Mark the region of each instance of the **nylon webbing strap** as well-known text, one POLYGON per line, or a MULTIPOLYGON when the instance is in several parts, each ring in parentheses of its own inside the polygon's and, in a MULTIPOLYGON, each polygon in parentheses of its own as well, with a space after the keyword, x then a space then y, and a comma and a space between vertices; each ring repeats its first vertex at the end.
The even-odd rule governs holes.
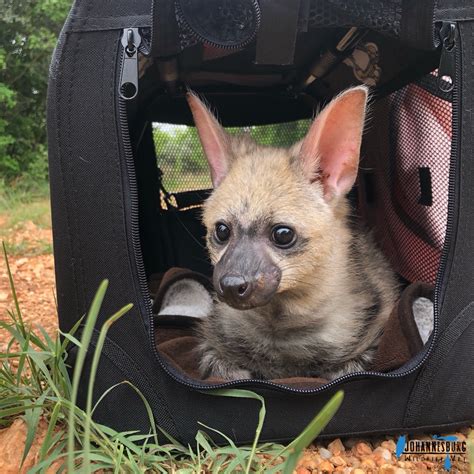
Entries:
POLYGON ((296 39, 298 28, 298 20, 300 5, 300 0, 260 0, 261 15, 261 25, 257 35, 256 58, 256 64, 281 65, 289 65, 293 64, 296 39))
POLYGON ((419 49, 424 49, 431 50, 435 48, 433 32, 434 28, 434 8, 435 0, 403 0, 402 5, 402 13, 400 33, 401 40, 419 49))
POLYGON ((176 19, 175 6, 174 0, 154 0, 152 6, 152 32, 151 57, 165 57, 172 56, 178 53, 180 49, 179 44, 178 28, 176 19))

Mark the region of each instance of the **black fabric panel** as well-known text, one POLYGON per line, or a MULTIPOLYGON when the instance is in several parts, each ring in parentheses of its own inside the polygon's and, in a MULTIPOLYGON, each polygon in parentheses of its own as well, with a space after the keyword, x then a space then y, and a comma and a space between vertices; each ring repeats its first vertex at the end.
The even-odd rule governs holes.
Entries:
MULTIPOLYGON (((129 381, 137 390, 146 395, 146 399, 153 411, 157 425, 169 434, 177 435, 177 429, 167 403, 163 396, 162 390, 157 388, 157 381, 149 378, 139 365, 124 352, 120 347, 111 340, 106 338, 102 351, 100 367, 100 374, 94 387, 94 395, 97 400, 107 389, 120 382, 129 381)), ((143 402, 133 388, 121 387, 129 392, 124 394, 111 392, 103 401, 96 413, 95 417, 99 422, 110 423, 110 420, 114 420, 114 427, 118 430, 129 430, 131 426, 145 433, 150 432, 150 421, 143 402), (127 400, 127 410, 121 410, 117 409, 123 401, 127 400)), ((85 376, 86 381, 89 374, 86 369, 85 376)), ((95 349, 95 340, 91 346, 95 349)), ((95 337, 99 336, 96 331, 95 337)))
POLYGON ((185 191, 177 193, 173 193, 172 195, 176 201, 177 206, 180 210, 186 208, 193 206, 202 205, 205 200, 209 197, 212 192, 211 188, 206 190, 197 190, 185 191))
MULTIPOLYGON (((106 278, 111 282, 98 321, 98 327, 112 314, 127 303, 134 303, 134 308, 111 327, 109 335, 134 362, 150 381, 148 385, 164 400, 170 397, 163 394, 165 389, 160 377, 161 370, 154 360, 147 329, 147 307, 150 301, 139 292, 137 268, 138 263, 132 250, 130 203, 132 199, 129 177, 124 162, 124 151, 121 146, 120 122, 117 112, 117 99, 116 80, 119 39, 119 32, 69 34, 54 61, 56 73, 50 84, 48 111, 48 128, 50 147, 51 186, 54 247, 60 327, 67 332, 86 311, 101 281, 106 278)), ((114 374, 106 372, 109 368, 100 366, 98 378, 114 379, 114 374)), ((107 422, 112 426, 123 419, 122 413, 118 410, 107 422)), ((164 424, 171 425, 172 421, 164 418, 164 406, 155 414, 164 424)), ((154 395, 151 391, 144 396, 151 399, 154 395)), ((126 406, 126 399, 116 406, 126 406)))
MULTIPOLYGON (((389 379, 368 379, 342 383, 337 387, 315 394, 291 394, 259 388, 254 384, 243 384, 237 388, 249 389, 264 396, 267 414, 261 437, 261 441, 289 441, 299 434, 338 389, 343 389, 345 393, 344 401, 338 413, 323 432, 327 435, 336 436, 344 436, 376 431, 385 433, 403 430, 403 416, 409 392, 414 379, 414 375, 389 379)), ((238 443, 249 443, 253 440, 260 405, 257 401, 214 396, 194 391, 187 393, 178 390, 171 401, 171 408, 179 411, 179 421, 183 422, 180 429, 183 436, 182 442, 186 443, 192 441, 197 430, 202 428, 198 421, 225 433, 238 443)), ((210 433, 218 441, 223 442, 222 438, 210 433)))
POLYGON ((67 36, 63 33, 68 26, 66 22, 53 55, 50 70, 48 90, 47 122, 48 132, 48 153, 51 208, 53 227, 54 254, 56 262, 55 269, 57 300, 62 302, 62 309, 64 317, 59 319, 59 326, 64 331, 70 330, 78 316, 84 312, 83 308, 79 308, 79 299, 77 293, 77 283, 74 273, 63 268, 61 262, 72 262, 72 237, 70 233, 71 225, 67 207, 69 188, 65 185, 63 173, 63 164, 60 158, 62 153, 59 136, 60 128, 57 105, 61 99, 63 91, 61 90, 64 61, 63 49, 67 46, 67 36))
POLYGON ((465 422, 474 419, 474 385, 472 381, 474 377, 474 347, 472 343, 474 336, 474 301, 460 313, 458 317, 454 319, 438 340, 435 353, 430 358, 421 371, 411 395, 404 422, 407 427, 415 427, 427 423, 441 423, 465 422))
POLYGON ((395 37, 399 36, 402 0, 359 0, 355 1, 343 0, 310 0, 308 16, 308 25, 311 27, 324 28, 336 26, 345 26, 349 27, 356 26, 376 30, 384 34, 390 35, 395 37))

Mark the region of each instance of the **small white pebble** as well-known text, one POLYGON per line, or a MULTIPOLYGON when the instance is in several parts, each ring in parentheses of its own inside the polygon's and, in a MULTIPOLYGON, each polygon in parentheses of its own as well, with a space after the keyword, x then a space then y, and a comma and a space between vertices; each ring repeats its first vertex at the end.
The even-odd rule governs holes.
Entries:
POLYGON ((332 457, 332 453, 328 450, 322 447, 321 447, 319 451, 320 455, 323 459, 328 459, 332 457))
POLYGON ((385 448, 384 448, 381 454, 384 459, 388 461, 391 460, 391 454, 389 450, 385 448))

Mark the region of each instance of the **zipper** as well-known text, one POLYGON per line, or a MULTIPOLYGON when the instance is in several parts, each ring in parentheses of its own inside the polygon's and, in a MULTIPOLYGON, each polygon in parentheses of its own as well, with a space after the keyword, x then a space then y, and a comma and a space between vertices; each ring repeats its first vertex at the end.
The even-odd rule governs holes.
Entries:
POLYGON ((454 88, 454 77, 456 66, 456 53, 455 49, 456 41, 456 24, 451 22, 443 22, 439 30, 439 34, 442 47, 439 66, 438 69, 438 86, 441 91, 447 93, 451 92, 454 88))
MULTIPOLYGON (((454 87, 458 70, 458 50, 456 46, 457 28, 455 23, 449 23, 453 26, 440 29, 439 33, 444 39, 446 31, 450 32, 448 42, 443 42, 440 65, 442 71, 451 77, 453 87, 452 142, 449 184, 449 194, 447 223, 445 241, 435 286, 434 317, 434 325, 430 345, 421 358, 412 368, 398 373, 388 373, 369 371, 363 371, 345 375, 314 389, 302 389, 285 386, 269 381, 257 379, 235 380, 222 383, 206 384, 188 381, 170 369, 157 350, 155 343, 155 326, 151 304, 145 303, 145 314, 149 322, 149 342, 154 356, 166 374, 182 385, 194 390, 205 391, 241 386, 253 385, 255 390, 268 388, 285 393, 311 394, 326 391, 347 381, 363 378, 375 378, 396 379, 404 377, 420 368, 429 357, 438 338, 439 326, 439 303, 441 296, 441 288, 446 268, 449 249, 453 236, 454 212, 454 203, 452 198, 456 181, 456 166, 458 151, 457 143, 458 137, 458 124, 457 115, 459 102, 458 89, 454 87), (450 56, 447 61, 446 54, 450 56)), ((119 93, 119 117, 127 170, 128 170, 130 191, 132 245, 138 273, 139 287, 143 301, 149 302, 148 286, 141 254, 138 215, 138 195, 135 177, 134 161, 128 128, 128 122, 126 108, 126 99, 119 93)), ((128 54, 124 49, 122 55, 121 71, 124 71, 124 63, 128 58, 128 54)), ((124 33, 134 28, 124 29, 124 33)))
POLYGON ((452 124, 451 153, 448 192, 448 199, 447 218, 445 238, 442 254, 440 260, 440 266, 435 284, 434 299, 435 329, 439 321, 440 311, 439 302, 443 300, 444 294, 442 286, 449 256, 449 250, 453 240, 455 219, 455 192, 457 181, 459 154, 459 123, 458 116, 460 103, 458 77, 460 69, 460 52, 457 46, 458 38, 457 24, 454 22, 442 22, 439 32, 442 48, 438 73, 438 86, 440 90, 444 91, 443 87, 452 86, 447 88, 452 92, 452 124), (443 77, 451 78, 451 82, 443 80, 443 77))
POLYGON ((125 100, 132 100, 138 95, 138 82, 139 78, 138 65, 138 53, 141 42, 141 37, 138 28, 125 28, 123 31, 121 42, 123 49, 121 69, 119 91, 120 97, 125 100))

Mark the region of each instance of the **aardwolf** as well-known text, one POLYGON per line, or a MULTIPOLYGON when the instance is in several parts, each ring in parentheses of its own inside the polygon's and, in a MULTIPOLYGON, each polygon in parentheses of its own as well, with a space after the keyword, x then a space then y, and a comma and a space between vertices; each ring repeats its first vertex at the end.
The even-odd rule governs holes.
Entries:
POLYGON ((249 136, 230 136, 199 98, 190 91, 187 97, 210 169, 214 190, 204 206, 203 218, 207 231, 207 245, 214 268, 213 283, 218 298, 211 315, 201 323, 200 369, 203 376, 215 376, 227 379, 277 379, 295 376, 311 376, 332 379, 347 373, 369 369, 385 323, 399 294, 395 275, 369 235, 349 218, 350 209, 346 197, 356 180, 368 95, 366 87, 358 86, 345 91, 331 101, 317 116, 304 139, 288 149, 257 145, 249 136))

